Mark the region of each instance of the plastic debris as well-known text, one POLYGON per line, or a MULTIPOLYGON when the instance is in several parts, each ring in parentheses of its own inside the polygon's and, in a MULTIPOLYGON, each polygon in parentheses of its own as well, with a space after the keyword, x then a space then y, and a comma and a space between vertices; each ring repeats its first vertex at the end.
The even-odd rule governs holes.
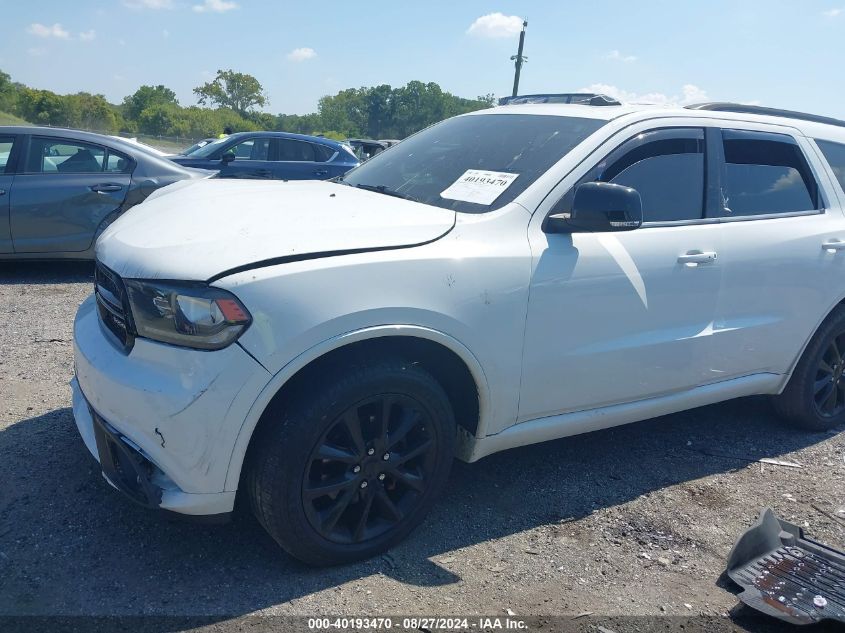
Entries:
POLYGON ((756 610, 794 624, 813 624, 827 619, 845 623, 845 553, 806 537, 801 527, 778 518, 771 509, 765 508, 756 523, 739 538, 728 557, 727 575, 744 590, 739 596, 740 600, 756 610))

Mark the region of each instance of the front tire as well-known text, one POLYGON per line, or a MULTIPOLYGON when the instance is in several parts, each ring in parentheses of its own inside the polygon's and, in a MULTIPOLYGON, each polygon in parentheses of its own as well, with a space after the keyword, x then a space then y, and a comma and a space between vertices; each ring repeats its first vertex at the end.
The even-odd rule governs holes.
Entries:
POLYGON ((256 517, 278 544, 296 558, 313 565, 341 564, 371 557, 398 543, 419 524, 445 485, 454 454, 455 422, 450 403, 441 385, 423 368, 399 359, 391 359, 313 378, 320 388, 301 391, 268 411, 268 419, 264 420, 247 473, 248 490, 256 517))
POLYGON ((845 306, 839 306, 827 317, 811 340, 799 361, 783 393, 773 398, 775 409, 780 416, 797 427, 814 431, 825 431, 845 423, 845 345, 845 306))

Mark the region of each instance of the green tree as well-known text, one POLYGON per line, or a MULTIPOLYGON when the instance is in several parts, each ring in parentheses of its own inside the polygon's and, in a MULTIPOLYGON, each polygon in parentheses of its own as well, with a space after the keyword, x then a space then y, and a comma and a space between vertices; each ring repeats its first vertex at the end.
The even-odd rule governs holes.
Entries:
POLYGON ((254 77, 248 74, 235 72, 231 70, 218 70, 215 79, 194 89, 200 105, 216 105, 220 107, 229 108, 243 115, 256 106, 264 107, 268 102, 260 82, 254 77))
POLYGON ((481 95, 477 97, 476 101, 485 105, 486 106, 490 107, 494 106, 497 102, 496 96, 492 93, 488 93, 485 95, 481 95))
POLYGON ((142 111, 138 117, 138 128, 141 133, 156 136, 187 136, 190 125, 180 106, 170 103, 157 103, 149 106, 142 111))
POLYGON ((341 131, 349 136, 363 136, 367 127, 368 116, 367 97, 367 88, 356 89, 350 88, 339 92, 333 96, 323 96, 318 103, 318 112, 322 126, 328 129, 341 131))
POLYGON ((178 105, 178 101, 175 92, 162 85, 153 86, 143 85, 131 95, 124 98, 123 103, 123 110, 124 114, 128 119, 137 120, 143 110, 153 105, 169 104, 178 105))
POLYGON ((15 85, 11 80, 10 75, 0 70, 0 111, 11 112, 15 110, 17 103, 17 89, 15 85))

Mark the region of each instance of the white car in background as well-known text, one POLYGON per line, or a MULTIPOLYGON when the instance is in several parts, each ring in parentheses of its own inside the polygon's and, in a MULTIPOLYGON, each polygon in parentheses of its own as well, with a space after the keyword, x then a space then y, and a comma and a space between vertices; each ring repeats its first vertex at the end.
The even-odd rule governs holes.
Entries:
POLYGON ((726 103, 677 108, 622 105, 609 99, 565 95, 463 115, 434 125, 333 182, 192 181, 171 186, 116 221, 98 240, 95 294, 81 305, 75 324, 74 414, 81 434, 111 483, 143 505, 194 515, 228 515, 238 495, 247 496, 259 521, 285 550, 311 564, 332 564, 372 556, 401 540, 419 523, 446 482, 453 457, 471 462, 505 449, 649 418, 741 396, 770 393, 783 416, 807 430, 831 429, 845 421, 845 192, 845 123, 810 115, 726 103))

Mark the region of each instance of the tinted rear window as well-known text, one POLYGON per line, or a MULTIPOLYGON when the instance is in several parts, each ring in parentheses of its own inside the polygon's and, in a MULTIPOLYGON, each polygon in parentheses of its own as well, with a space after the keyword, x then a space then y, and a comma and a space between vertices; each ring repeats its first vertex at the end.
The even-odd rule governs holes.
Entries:
POLYGON ((832 169, 842 189, 845 190, 845 144, 836 143, 817 139, 815 140, 832 169))
POLYGON ((723 176, 723 198, 726 213, 732 216, 798 212, 817 209, 817 185, 798 145, 788 135, 747 131, 723 130, 725 169, 723 176))

